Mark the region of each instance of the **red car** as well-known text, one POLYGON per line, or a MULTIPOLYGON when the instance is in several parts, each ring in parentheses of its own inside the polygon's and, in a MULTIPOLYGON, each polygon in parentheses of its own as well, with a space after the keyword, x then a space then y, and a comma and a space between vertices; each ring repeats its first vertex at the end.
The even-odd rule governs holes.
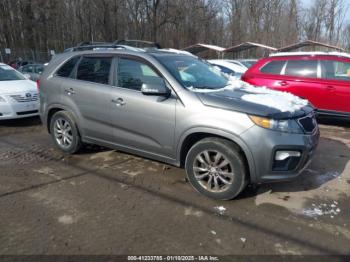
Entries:
POLYGON ((246 73, 242 76, 242 80, 256 86, 264 86, 276 90, 289 92, 300 97, 307 99, 317 108, 319 114, 324 115, 333 116, 350 117, 350 54, 333 52, 329 53, 321 52, 297 52, 293 53, 280 53, 274 54, 267 58, 263 58, 246 71, 246 73))

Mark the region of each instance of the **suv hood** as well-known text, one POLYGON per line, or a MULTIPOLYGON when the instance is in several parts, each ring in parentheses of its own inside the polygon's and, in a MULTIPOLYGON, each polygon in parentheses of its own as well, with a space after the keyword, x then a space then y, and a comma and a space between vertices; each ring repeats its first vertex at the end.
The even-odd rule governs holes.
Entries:
POLYGON ((218 90, 200 89, 190 88, 190 90, 196 93, 204 105, 241 112, 249 114, 275 119, 285 119, 302 117, 308 114, 314 110, 313 106, 309 104, 307 100, 305 100, 286 92, 282 92, 268 89, 264 87, 255 87, 239 80, 232 80, 227 87, 218 90))

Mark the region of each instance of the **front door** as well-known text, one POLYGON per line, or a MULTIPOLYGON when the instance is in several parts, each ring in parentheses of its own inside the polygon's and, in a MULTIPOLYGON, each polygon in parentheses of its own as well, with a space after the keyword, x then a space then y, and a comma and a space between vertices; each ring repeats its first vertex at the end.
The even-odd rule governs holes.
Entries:
POLYGON ((174 94, 167 98, 160 96, 147 96, 142 94, 141 87, 143 83, 153 83, 162 78, 152 65, 138 58, 130 57, 119 57, 116 62, 115 77, 116 75, 115 86, 111 92, 110 101, 112 104, 112 110, 111 114, 113 125, 113 131, 115 142, 119 145, 164 157, 175 158, 174 147, 175 119, 176 104, 177 100, 174 94))

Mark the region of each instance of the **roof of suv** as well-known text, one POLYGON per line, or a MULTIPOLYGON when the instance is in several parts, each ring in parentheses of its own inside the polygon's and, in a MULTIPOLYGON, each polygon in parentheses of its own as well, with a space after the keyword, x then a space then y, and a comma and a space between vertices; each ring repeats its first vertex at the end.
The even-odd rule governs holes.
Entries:
POLYGON ((168 56, 186 56, 197 57, 192 54, 186 51, 173 49, 157 49, 153 48, 149 49, 135 48, 122 48, 116 47, 118 48, 112 48, 108 47, 104 48, 97 47, 99 48, 95 48, 88 50, 72 50, 61 53, 54 56, 53 57, 50 62, 47 66, 45 71, 50 72, 56 68, 61 62, 74 56, 89 55, 98 54, 103 55, 110 54, 119 55, 117 54, 132 55, 142 57, 147 59, 151 57, 168 56))
POLYGON ((107 53, 116 54, 143 55, 159 56, 166 55, 185 55, 189 56, 196 57, 196 56, 189 52, 182 50, 167 48, 158 49, 156 48, 137 48, 129 46, 123 46, 119 45, 114 47, 108 46, 87 46, 91 49, 76 49, 78 50, 71 49, 58 55, 60 56, 64 55, 70 56, 73 54, 77 55, 92 54, 101 54, 101 53, 105 54, 107 53))
POLYGON ((350 58, 350 54, 349 53, 339 52, 322 52, 316 51, 318 52, 282 52, 278 53, 270 54, 270 57, 277 57, 294 56, 333 56, 350 58))

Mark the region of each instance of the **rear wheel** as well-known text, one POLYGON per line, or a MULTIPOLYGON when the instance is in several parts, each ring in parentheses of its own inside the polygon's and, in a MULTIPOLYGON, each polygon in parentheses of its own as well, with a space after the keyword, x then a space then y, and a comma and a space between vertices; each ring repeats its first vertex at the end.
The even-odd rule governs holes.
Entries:
POLYGON ((56 146, 61 150, 69 154, 73 154, 77 152, 81 147, 81 139, 73 117, 66 111, 59 111, 53 115, 50 125, 50 129, 51 135, 56 146))
POLYGON ((189 180, 193 187, 199 192, 211 198, 225 200, 233 199, 243 190, 247 183, 245 164, 241 154, 236 146, 232 142, 218 138, 206 138, 196 143, 189 151, 186 160, 186 172, 189 180))

